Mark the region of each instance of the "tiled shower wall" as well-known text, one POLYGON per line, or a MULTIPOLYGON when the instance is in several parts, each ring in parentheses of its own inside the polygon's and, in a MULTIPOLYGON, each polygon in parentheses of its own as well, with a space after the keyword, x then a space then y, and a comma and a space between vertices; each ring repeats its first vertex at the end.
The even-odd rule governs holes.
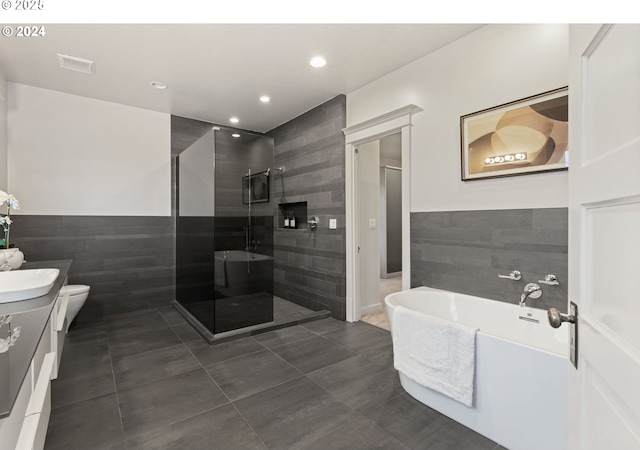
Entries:
POLYGON ((543 309, 555 307, 562 311, 566 310, 568 265, 567 256, 568 226, 568 208, 430 212, 411 212, 411 287, 426 286, 517 304, 525 285, 530 282, 537 283, 550 273, 558 277, 560 285, 551 287, 540 283, 544 294, 538 299, 526 301, 528 306, 543 309), (510 270, 519 270, 523 275, 519 282, 503 279, 497 276, 509 274, 510 270))
MULTIPOLYGON (((345 184, 344 135, 341 130, 346 126, 346 96, 340 95, 266 134, 275 140, 273 169, 284 166, 284 174, 272 170, 270 178, 270 202, 258 205, 261 215, 267 215, 266 208, 277 218, 279 203, 307 202, 307 216, 317 215, 320 220, 318 228, 311 232, 304 223, 297 230, 274 228, 274 294, 290 301, 314 310, 327 309, 335 317, 344 320, 346 315, 346 281, 345 184), (337 218, 338 229, 329 231, 328 218, 337 218)), ((172 116, 172 156, 177 155, 211 129, 212 125, 190 119, 172 116)), ((173 214, 176 218, 176 188, 174 175, 173 196, 173 214)), ((263 163, 259 168, 267 169, 263 163)))
POLYGON ((330 311, 333 317, 344 320, 346 316, 346 243, 345 220, 345 139, 342 130, 346 125, 346 96, 340 95, 266 134, 275 138, 274 167, 285 166, 285 172, 272 177, 272 202, 275 209, 279 203, 307 202, 307 217, 318 216, 320 225, 312 232, 304 223, 300 229, 276 228, 274 236, 274 290, 276 295, 313 310, 325 309, 330 311), (337 219, 337 230, 330 230, 328 226, 329 217, 337 219))

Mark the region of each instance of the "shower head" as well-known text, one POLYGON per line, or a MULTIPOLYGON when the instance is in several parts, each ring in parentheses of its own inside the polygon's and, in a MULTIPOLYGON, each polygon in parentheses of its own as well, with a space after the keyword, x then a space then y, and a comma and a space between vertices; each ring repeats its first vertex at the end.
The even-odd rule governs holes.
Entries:
MULTIPOLYGON (((285 172, 285 168, 284 166, 280 166, 280 167, 273 168, 274 171, 275 172, 282 174, 285 172)), ((272 168, 268 168, 265 172, 266 176, 269 176, 270 172, 272 169, 272 168)))

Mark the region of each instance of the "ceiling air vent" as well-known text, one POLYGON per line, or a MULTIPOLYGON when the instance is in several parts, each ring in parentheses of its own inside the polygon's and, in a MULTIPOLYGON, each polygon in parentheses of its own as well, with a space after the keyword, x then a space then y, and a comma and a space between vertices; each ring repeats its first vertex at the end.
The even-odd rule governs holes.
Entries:
POLYGON ((79 58, 59 53, 57 54, 59 66, 62 68, 80 72, 92 75, 96 74, 95 73, 95 62, 87 59, 79 58))

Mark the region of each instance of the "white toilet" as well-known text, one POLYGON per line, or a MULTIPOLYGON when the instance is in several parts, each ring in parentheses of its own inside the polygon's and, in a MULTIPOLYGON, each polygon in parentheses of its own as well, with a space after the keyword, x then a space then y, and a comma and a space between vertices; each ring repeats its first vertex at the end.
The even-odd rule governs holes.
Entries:
POLYGON ((90 287, 86 285, 64 285, 60 291, 60 295, 69 294, 69 298, 66 316, 67 323, 65 332, 67 332, 72 322, 84 304, 89 294, 90 287))

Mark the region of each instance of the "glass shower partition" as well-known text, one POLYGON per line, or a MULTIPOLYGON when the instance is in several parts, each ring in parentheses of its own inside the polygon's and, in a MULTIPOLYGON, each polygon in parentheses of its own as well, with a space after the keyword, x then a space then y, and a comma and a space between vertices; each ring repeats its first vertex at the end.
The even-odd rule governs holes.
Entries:
POLYGON ((215 291, 215 334, 224 333, 259 325, 273 321, 273 203, 270 198, 270 169, 273 163, 273 139, 262 135, 245 132, 233 132, 222 130, 216 132, 216 144, 215 239, 215 272, 216 276, 215 291))
POLYGON ((178 302, 195 320, 189 320, 193 324, 207 329, 199 331, 211 340, 273 322, 273 207, 270 198, 270 168, 273 162, 273 140, 260 134, 216 127, 178 156, 178 205, 176 255, 176 295, 178 302))
POLYGON ((204 336, 209 332, 213 337, 214 329, 214 280, 212 276, 214 269, 214 260, 215 178, 215 131, 210 130, 180 154, 177 159, 176 181, 177 188, 176 239, 176 299, 178 303, 178 309, 204 336))

